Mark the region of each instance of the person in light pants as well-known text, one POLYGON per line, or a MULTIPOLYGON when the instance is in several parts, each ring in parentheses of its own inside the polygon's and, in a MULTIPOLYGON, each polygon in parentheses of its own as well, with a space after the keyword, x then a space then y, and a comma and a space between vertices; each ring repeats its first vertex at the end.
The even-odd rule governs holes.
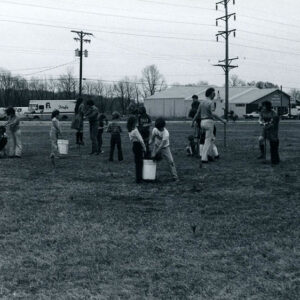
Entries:
POLYGON ((205 93, 206 99, 201 101, 196 114, 193 120, 192 127, 200 113, 201 119, 201 129, 205 131, 205 140, 203 148, 201 157, 202 163, 208 163, 208 155, 213 154, 213 155, 218 154, 214 145, 215 136, 214 135, 214 119, 217 119, 225 124, 227 122, 212 112, 215 110, 215 104, 213 100, 216 94, 214 88, 208 88, 205 93))
POLYGON ((170 148, 169 133, 167 129, 165 127, 166 123, 164 119, 161 117, 155 121, 155 128, 153 128, 152 134, 150 140, 150 144, 154 143, 154 145, 152 151, 152 156, 155 160, 160 155, 164 158, 165 158, 169 166, 173 181, 178 181, 178 177, 175 165, 172 154, 170 148))
POLYGON ((6 109, 6 113, 8 117, 8 121, 6 125, 8 130, 7 130, 9 138, 8 141, 9 141, 8 145, 9 151, 9 156, 12 158, 21 158, 22 152, 21 134, 20 125, 20 121, 18 117, 16 116, 15 111, 13 107, 9 107, 6 109))

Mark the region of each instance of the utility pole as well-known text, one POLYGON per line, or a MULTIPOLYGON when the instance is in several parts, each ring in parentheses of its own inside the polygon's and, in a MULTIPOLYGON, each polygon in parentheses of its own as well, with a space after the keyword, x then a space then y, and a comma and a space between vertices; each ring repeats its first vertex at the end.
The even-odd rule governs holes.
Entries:
POLYGON ((75 41, 79 41, 80 43, 80 49, 76 49, 75 52, 75 56, 79 56, 80 60, 79 77, 79 97, 81 97, 82 93, 82 63, 83 53, 85 57, 88 57, 88 51, 86 50, 83 51, 83 43, 89 43, 92 41, 89 39, 84 39, 85 36, 93 36, 93 34, 91 33, 81 31, 77 31, 73 30, 71 32, 75 33, 79 36, 74 38, 75 41))
MULTIPOLYGON (((221 21, 220 20, 225 22, 225 30, 223 31, 219 31, 216 35, 217 43, 218 41, 219 36, 222 36, 225 40, 225 59, 223 60, 219 60, 219 63, 213 66, 217 66, 222 67, 225 73, 225 112, 224 110, 225 119, 228 120, 229 100, 229 70, 238 67, 237 65, 232 65, 231 62, 238 59, 238 57, 233 58, 229 58, 229 36, 232 32, 235 38, 236 33, 236 29, 233 29, 229 30, 229 19, 233 16, 235 21, 236 19, 236 14, 234 13, 229 14, 228 11, 228 4, 231 0, 223 0, 216 3, 216 10, 218 10, 218 5, 223 5, 225 9, 225 16, 220 17, 216 19, 216 26, 218 26, 218 21, 221 21)), ((235 4, 235 0, 233 0, 233 4, 235 4)))

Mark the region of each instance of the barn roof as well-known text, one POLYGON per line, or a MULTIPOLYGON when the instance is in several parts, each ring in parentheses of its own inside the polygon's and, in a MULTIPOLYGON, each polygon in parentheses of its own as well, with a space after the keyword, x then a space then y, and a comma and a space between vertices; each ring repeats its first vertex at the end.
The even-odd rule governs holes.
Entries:
POLYGON ((200 93, 204 93, 207 88, 207 86, 173 86, 163 91, 156 93, 153 95, 147 98, 147 100, 156 99, 169 99, 167 98, 174 99, 185 99, 195 94, 199 95, 200 93))
MULTIPOLYGON (((281 91, 277 88, 261 89, 254 87, 231 87, 229 90, 229 102, 232 103, 249 104, 277 91, 281 91)), ((152 96, 147 98, 147 100, 156 99, 169 99, 167 98, 175 99, 179 99, 192 100, 192 95, 197 94, 200 100, 205 98, 205 92, 208 86, 189 87, 183 86, 176 86, 168 89, 162 92, 157 93, 152 96)), ((225 99, 225 87, 216 87, 214 86, 216 90, 217 94, 221 99, 225 99)), ((290 96, 284 93, 288 97, 290 96)))

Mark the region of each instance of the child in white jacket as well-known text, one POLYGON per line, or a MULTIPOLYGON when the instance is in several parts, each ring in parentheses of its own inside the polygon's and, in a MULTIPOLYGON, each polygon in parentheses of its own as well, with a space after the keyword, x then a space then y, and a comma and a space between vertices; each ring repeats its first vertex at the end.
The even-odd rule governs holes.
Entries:
POLYGON ((60 113, 59 110, 55 110, 52 112, 51 119, 51 127, 50 131, 51 149, 50 159, 58 158, 59 156, 57 141, 59 136, 61 136, 60 121, 59 123, 58 117, 60 113))
POLYGON ((6 126, 8 130, 9 142, 9 157, 14 158, 21 158, 22 152, 21 134, 20 125, 20 121, 18 117, 17 117, 15 113, 15 109, 13 107, 9 107, 6 109, 6 113, 8 117, 8 121, 6 125, 6 126))

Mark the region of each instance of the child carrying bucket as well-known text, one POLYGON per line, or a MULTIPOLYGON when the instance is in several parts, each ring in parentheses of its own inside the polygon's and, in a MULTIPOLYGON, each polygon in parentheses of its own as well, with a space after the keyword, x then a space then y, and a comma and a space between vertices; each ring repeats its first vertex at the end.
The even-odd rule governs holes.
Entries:
POLYGON ((59 110, 54 110, 52 113, 51 118, 50 141, 51 139, 51 152, 50 157, 53 161, 54 159, 55 158, 59 158, 58 143, 58 137, 61 136, 60 121, 59 123, 58 117, 60 113, 59 110))
POLYGON ((144 154, 147 150, 145 144, 141 135, 136 126, 137 122, 136 117, 132 116, 128 119, 127 123, 127 127, 130 140, 131 141, 133 145, 132 149, 134 154, 135 165, 136 175, 136 183, 140 183, 142 182, 143 162, 143 158, 144 154))
POLYGON ((166 123, 164 119, 161 117, 155 121, 155 127, 152 132, 152 135, 150 141, 151 145, 154 141, 154 145, 152 151, 152 156, 154 159, 160 156, 161 156, 166 159, 169 165, 170 170, 172 177, 174 181, 178 181, 178 177, 176 169, 170 148, 169 136, 169 132, 168 131, 165 127, 166 123))

